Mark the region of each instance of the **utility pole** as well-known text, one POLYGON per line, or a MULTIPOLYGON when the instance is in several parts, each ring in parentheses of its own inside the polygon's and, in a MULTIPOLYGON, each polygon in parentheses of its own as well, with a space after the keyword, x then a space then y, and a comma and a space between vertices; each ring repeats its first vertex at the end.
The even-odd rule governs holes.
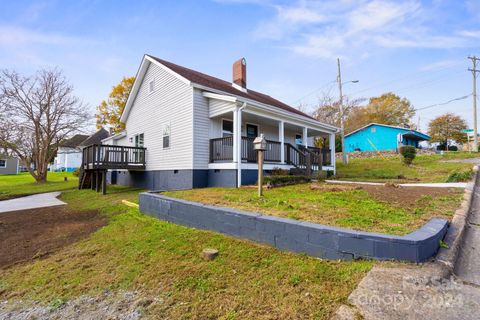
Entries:
POLYGON ((472 72, 473 78, 473 101, 474 123, 474 144, 473 148, 474 152, 478 152, 478 141, 477 122, 477 101, 476 86, 476 82, 477 72, 479 72, 479 70, 477 70, 477 63, 480 59, 480 58, 479 58, 475 56, 469 56, 468 59, 472 60, 473 65, 473 69, 467 69, 472 72))
MULTIPOLYGON (((340 118, 341 130, 341 135, 342 157, 342 161, 345 166, 347 163, 347 156, 345 152, 345 146, 344 139, 345 141, 344 122, 344 118, 343 99, 342 84, 341 75, 340 60, 341 59, 337 58, 338 74, 337 78, 339 89, 339 96, 340 94, 339 101, 340 118)), ((332 150, 334 150, 335 146, 334 147, 333 145, 332 150)))

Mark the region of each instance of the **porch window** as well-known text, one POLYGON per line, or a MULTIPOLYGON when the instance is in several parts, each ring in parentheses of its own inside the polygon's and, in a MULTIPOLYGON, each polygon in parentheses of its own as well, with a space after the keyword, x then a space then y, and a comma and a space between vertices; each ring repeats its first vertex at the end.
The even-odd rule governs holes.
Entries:
POLYGON ((258 135, 258 126, 256 125, 251 124, 247 124, 246 127, 246 131, 247 137, 252 138, 256 138, 258 135))
POLYGON ((170 147, 170 133, 171 135, 170 125, 168 124, 169 125, 165 125, 163 131, 163 149, 171 148, 170 147))
POLYGON ((300 134, 296 134, 295 137, 295 144, 298 145, 302 145, 302 135, 300 134))
POLYGON ((0 168, 6 168, 7 160, 5 159, 0 159, 0 168))
POLYGON ((222 137, 234 136, 233 135, 233 121, 225 119, 223 119, 222 122, 222 137))

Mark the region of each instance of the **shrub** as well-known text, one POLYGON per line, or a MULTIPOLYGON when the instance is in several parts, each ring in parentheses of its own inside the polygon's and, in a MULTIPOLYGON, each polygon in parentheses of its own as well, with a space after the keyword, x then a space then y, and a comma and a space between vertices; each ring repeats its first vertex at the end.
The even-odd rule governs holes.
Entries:
POLYGON ((402 146, 400 149, 400 154, 402 155, 404 164, 409 165, 412 163, 416 155, 416 148, 413 146, 402 146))
POLYGON ((473 174, 473 170, 471 168, 470 170, 462 171, 456 171, 450 174, 446 182, 461 182, 468 181, 472 178, 473 174))
POLYGON ((283 169, 276 167, 273 168, 273 169, 269 171, 269 175, 272 176, 284 176, 289 175, 289 170, 283 169))
POLYGON ((75 169, 72 173, 72 175, 78 177, 80 172, 80 168, 75 169))
POLYGON ((327 179, 328 177, 328 171, 318 170, 320 171, 315 172, 313 176, 313 178, 319 181, 323 181, 327 179))
POLYGON ((306 176, 294 175, 284 175, 282 176, 278 175, 276 176, 268 176, 264 178, 264 183, 269 187, 277 187, 281 186, 297 184, 310 182, 311 181, 311 177, 306 176))
MULTIPOLYGON (((443 144, 439 144, 436 149, 439 151, 446 151, 447 149, 447 148, 446 144, 442 143, 443 144)), ((458 147, 454 145, 449 145, 448 147, 448 151, 458 151, 458 147)))

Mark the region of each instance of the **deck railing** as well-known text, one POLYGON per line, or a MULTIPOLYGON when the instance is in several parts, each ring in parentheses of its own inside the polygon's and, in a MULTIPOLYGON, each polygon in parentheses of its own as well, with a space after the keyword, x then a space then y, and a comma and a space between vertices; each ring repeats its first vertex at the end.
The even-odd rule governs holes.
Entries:
MULTIPOLYGON (((233 161, 233 136, 226 136, 228 137, 210 139, 210 162, 233 161)), ((251 162, 257 162, 257 155, 253 145, 254 138, 246 137, 241 137, 241 157, 242 161, 251 162)), ((265 161, 270 162, 281 162, 280 151, 281 146, 280 142, 267 140, 267 149, 265 152, 265 161)))
POLYGON ((91 145, 83 148, 82 163, 82 167, 85 169, 138 169, 140 170, 145 169, 145 148, 137 147, 106 145, 91 145))
MULTIPOLYGON (((306 162, 305 155, 306 153, 310 154, 310 160, 312 164, 317 166, 316 170, 321 166, 330 165, 330 150, 310 147, 306 150, 300 146, 294 146, 288 143, 284 143, 285 162, 297 166, 305 166, 306 162)), ((210 142, 210 162, 225 162, 233 160, 233 136, 227 136, 227 137, 211 139, 210 142)), ((254 149, 253 138, 242 136, 241 141, 241 160, 248 162, 257 162, 257 153, 254 149)), ((267 147, 263 157, 266 162, 281 162, 281 143, 277 141, 267 140, 267 147)))

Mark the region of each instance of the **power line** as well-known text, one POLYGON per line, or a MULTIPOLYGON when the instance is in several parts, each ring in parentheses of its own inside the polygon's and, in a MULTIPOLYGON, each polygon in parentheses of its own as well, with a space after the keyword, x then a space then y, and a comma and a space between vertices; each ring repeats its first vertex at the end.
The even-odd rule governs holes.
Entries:
POLYGON ((452 102, 457 101, 464 100, 471 96, 472 96, 472 94, 468 94, 468 95, 463 96, 448 100, 448 101, 440 103, 438 103, 423 107, 419 108, 416 108, 415 111, 418 111, 427 109, 435 107, 440 106, 446 105, 452 102))
POLYGON ((300 98, 294 101, 293 102, 291 105, 295 104, 296 102, 300 101, 309 96, 321 90, 329 85, 330 85, 336 82, 336 80, 332 80, 334 81, 330 81, 324 84, 320 87, 306 94, 300 98))
MULTIPOLYGON (((420 74, 430 75, 432 73, 429 71, 424 71, 420 72, 416 72, 412 73, 406 75, 389 81, 381 82, 377 84, 367 88, 359 90, 355 92, 351 93, 351 95, 355 95, 364 92, 387 85, 392 84, 398 82, 402 80, 408 79, 415 75, 420 74)), ((435 73, 454 68, 459 64, 457 62, 457 64, 447 67, 439 69, 436 70, 435 73)), ((444 77, 443 75, 442 78, 444 77)))

